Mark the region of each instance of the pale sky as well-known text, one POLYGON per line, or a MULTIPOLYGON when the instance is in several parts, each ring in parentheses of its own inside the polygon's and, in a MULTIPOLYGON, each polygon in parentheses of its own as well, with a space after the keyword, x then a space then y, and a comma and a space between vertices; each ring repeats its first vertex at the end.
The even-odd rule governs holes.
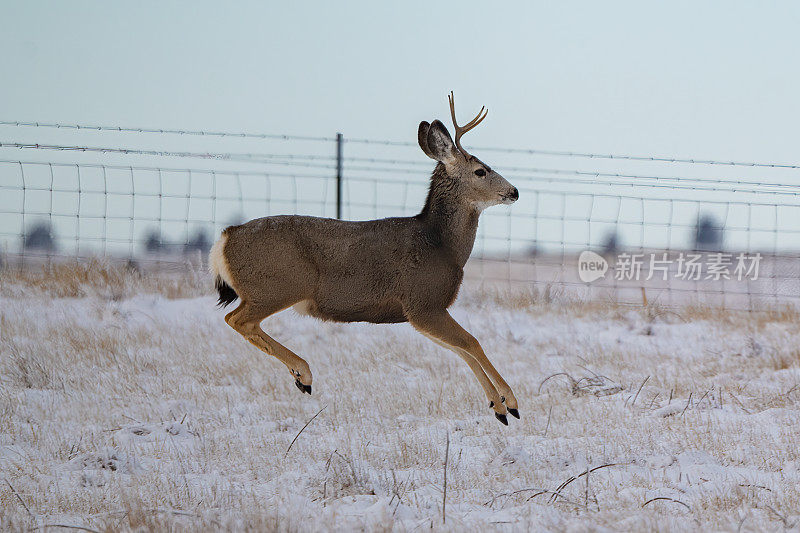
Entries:
MULTIPOLYGON (((445 94, 454 89, 461 119, 466 122, 482 104, 489 108, 488 119, 465 138, 464 145, 792 163, 800 162, 797 130, 800 123, 800 72, 796 66, 800 43, 800 4, 793 2, 393 2, 1 2, 0 7, 0 120, 54 122, 161 128, 244 131, 268 133, 384 139, 415 142, 418 122, 438 118, 450 125, 445 94)), ((521 160, 499 153, 483 154, 473 152, 495 168, 528 165, 544 167, 800 183, 800 173, 723 167, 651 168, 599 160, 521 160)), ((58 142, 71 142, 65 132, 0 127, 0 142, 47 142, 59 134, 58 142)), ((541 223, 538 229, 558 238, 597 243, 607 228, 592 229, 591 237, 582 236, 585 229, 541 223)), ((772 223, 758 239, 773 247, 777 228, 793 223, 797 210, 778 215, 767 209, 754 217, 772 223)), ((124 136, 94 138, 93 143, 164 149, 158 137, 124 136)), ((91 160, 86 154, 44 154, 5 148, 0 154, 12 159, 91 160)), ((523 193, 514 213, 528 212, 528 220, 554 203, 523 193)), ((423 183, 433 166, 415 147, 401 154, 420 163, 419 178, 423 183)), ((380 203, 392 193, 362 189, 355 185, 354 197, 380 203)), ((492 208, 498 234, 504 235, 506 208, 492 208)), ((630 207, 633 232, 649 207, 630 207)), ((424 187, 413 193, 404 211, 412 215, 424 187)), ((622 238, 630 244, 647 244, 643 235, 632 233, 622 238)), ((376 209, 353 218, 399 214, 376 209)), ((688 208, 679 219, 690 225, 696 212, 688 208)), ((724 212, 719 217, 741 221, 743 215, 724 212)), ((611 201, 603 208, 613 217, 618 209, 611 201)), ((512 184, 523 178, 503 171, 512 184)), ((665 239, 656 237, 649 245, 662 247, 665 239)), ((568 212, 584 216, 583 208, 570 207, 568 212)), ((691 230, 687 225, 680 242, 683 246, 691 230)), ((348 154, 357 153, 356 145, 347 145, 348 154)), ((739 235, 738 247, 751 236, 739 235)))
POLYGON ((800 118, 800 75, 796 63, 800 46, 800 4, 793 2, 441 2, 4 2, 0 3, 0 73, 0 114, 3 120, 59 121, 327 135, 340 131, 352 136, 413 140, 419 120, 447 119, 446 93, 454 89, 464 116, 482 104, 490 108, 489 120, 471 135, 473 145, 503 146, 788 161, 800 161, 796 131, 800 118))

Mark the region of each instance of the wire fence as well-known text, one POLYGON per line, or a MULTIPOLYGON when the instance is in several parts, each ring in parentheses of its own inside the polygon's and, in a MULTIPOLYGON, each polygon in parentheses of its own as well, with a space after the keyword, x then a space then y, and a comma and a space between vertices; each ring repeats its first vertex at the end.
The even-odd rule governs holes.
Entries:
MULTIPOLYGON (((258 217, 279 214, 301 214, 357 220, 417 214, 423 205, 433 164, 414 143, 329 136, 305 136, 47 123, 0 121, 0 245, 5 268, 23 268, 49 261, 97 256, 177 268, 188 263, 202 267, 208 249, 223 227, 258 217)), ((520 189, 520 200, 512 206, 493 207, 483 213, 473 254, 465 269, 468 282, 516 290, 531 290, 545 298, 607 299, 625 303, 657 302, 670 306, 697 303, 744 310, 795 304, 800 296, 800 166, 793 164, 486 147, 472 149, 520 189)))

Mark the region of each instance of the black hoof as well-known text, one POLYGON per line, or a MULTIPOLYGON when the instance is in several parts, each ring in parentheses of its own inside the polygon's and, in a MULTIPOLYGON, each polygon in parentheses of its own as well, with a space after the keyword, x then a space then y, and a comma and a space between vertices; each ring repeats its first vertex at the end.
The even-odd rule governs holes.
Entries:
POLYGON ((312 386, 310 385, 305 385, 301 383, 299 379, 298 378, 295 382, 295 383, 298 389, 302 392, 311 395, 312 391, 312 386))
POLYGON ((505 414, 500 414, 495 412, 495 417, 502 423, 507 426, 508 426, 508 422, 507 417, 505 414))
POLYGON ((509 407, 508 411, 512 416, 518 419, 520 419, 520 417, 519 413, 517 409, 510 409, 509 407))

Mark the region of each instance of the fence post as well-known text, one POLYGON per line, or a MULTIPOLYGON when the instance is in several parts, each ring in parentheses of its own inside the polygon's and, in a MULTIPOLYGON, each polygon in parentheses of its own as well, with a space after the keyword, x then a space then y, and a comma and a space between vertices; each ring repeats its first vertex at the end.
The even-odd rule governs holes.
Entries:
POLYGON ((342 163, 343 136, 341 133, 337 133, 336 138, 337 148, 336 181, 336 219, 342 219, 342 163))

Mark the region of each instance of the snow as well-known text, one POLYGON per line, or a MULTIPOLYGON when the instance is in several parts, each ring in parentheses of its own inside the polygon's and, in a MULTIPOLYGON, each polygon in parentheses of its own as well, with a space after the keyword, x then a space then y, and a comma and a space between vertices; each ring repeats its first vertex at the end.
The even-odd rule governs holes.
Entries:
POLYGON ((65 524, 99 530, 145 528, 327 530, 437 529, 442 530, 737 530, 793 528, 800 526, 800 361, 796 317, 629 309, 608 304, 505 303, 502 297, 467 288, 454 307, 453 316, 476 337, 519 397, 521 418, 504 427, 495 420, 476 381, 462 360, 403 325, 336 324, 320 322, 288 310, 264 321, 265 330, 309 361, 314 377, 312 397, 299 393, 284 366, 259 352, 226 326, 212 296, 168 299, 156 293, 110 298, 98 290, 76 298, 56 298, 24 288, 0 295, 0 473, 0 529, 65 524), (450 436, 445 524, 442 520, 444 455, 450 436), (307 421, 322 411, 286 450, 307 421))

